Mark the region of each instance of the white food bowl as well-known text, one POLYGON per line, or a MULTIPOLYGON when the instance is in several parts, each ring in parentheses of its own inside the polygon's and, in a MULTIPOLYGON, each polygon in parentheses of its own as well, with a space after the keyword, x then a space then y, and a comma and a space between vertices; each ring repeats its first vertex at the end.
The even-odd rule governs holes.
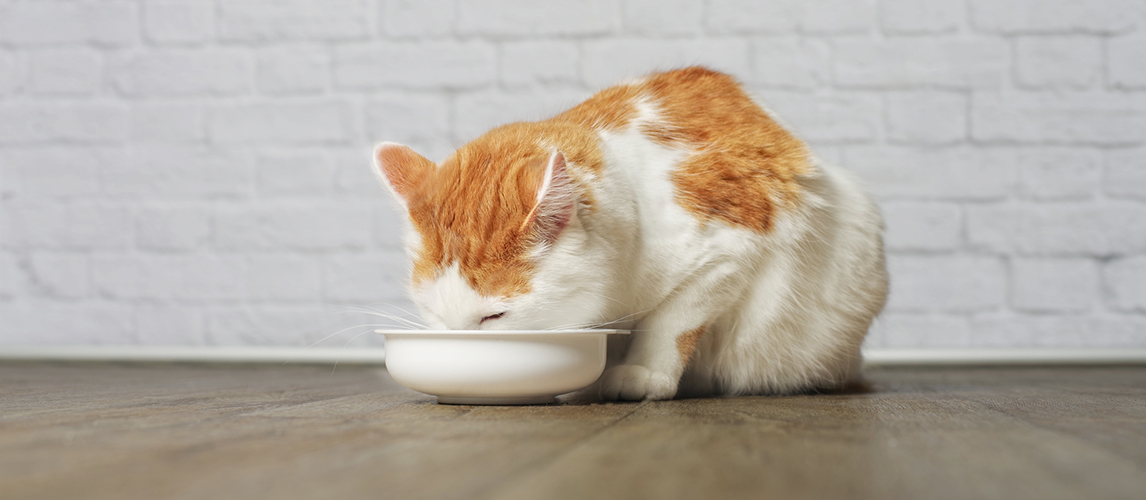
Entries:
POLYGON ((386 337, 386 367, 393 379, 410 389, 437 396, 438 402, 446 404, 501 405, 546 404, 555 402, 555 396, 587 387, 602 374, 606 361, 606 339, 608 334, 629 334, 623 330, 499 331, 494 330, 376 330, 386 337))

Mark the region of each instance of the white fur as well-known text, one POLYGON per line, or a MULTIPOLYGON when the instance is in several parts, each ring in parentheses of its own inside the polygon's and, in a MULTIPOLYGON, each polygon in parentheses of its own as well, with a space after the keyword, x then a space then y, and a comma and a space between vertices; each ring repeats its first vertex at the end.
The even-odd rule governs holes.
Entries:
POLYGON ((857 377, 860 358, 859 348, 871 322, 883 306, 888 288, 881 237, 882 221, 875 204, 845 172, 812 159, 811 171, 799 180, 803 193, 798 209, 780 212, 765 235, 717 221, 702 223, 676 203, 670 174, 689 151, 667 148, 648 139, 638 131, 640 120, 657 120, 657 109, 642 101, 639 119, 623 132, 599 134, 606 161, 600 178, 582 185, 596 202, 592 210, 582 206, 553 246, 540 251, 530 293, 510 298, 483 297, 472 290, 454 267, 413 294, 431 324, 453 328, 521 329, 606 325, 635 330, 630 342, 610 345, 611 366, 596 387, 608 399, 664 399, 680 394, 782 393, 843 384, 857 377), (708 327, 686 367, 675 344, 679 334, 701 327, 708 327), (482 323, 480 318, 506 310, 504 317, 482 323))

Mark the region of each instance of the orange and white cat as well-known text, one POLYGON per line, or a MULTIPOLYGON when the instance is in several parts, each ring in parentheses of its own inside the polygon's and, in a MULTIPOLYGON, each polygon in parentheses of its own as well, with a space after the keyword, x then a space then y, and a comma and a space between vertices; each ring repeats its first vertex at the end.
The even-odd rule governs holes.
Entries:
POLYGON ((729 76, 698 67, 650 75, 603 90, 581 104, 547 121, 509 124, 495 129, 465 145, 438 166, 402 144, 382 143, 375 150, 376 171, 409 213, 407 246, 413 265, 410 294, 429 324, 438 329, 537 329, 603 326, 634 330, 629 341, 610 345, 611 365, 594 387, 602 398, 613 400, 667 399, 679 395, 781 393, 842 386, 858 378, 861 341, 887 298, 887 279, 881 235, 882 221, 876 205, 847 174, 818 160, 804 143, 785 130, 729 76))

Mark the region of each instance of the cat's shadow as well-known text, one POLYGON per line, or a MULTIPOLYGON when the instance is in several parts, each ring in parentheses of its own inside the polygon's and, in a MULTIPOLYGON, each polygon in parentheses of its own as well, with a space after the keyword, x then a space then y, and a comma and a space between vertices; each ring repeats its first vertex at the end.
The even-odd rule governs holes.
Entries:
MULTIPOLYGON (((815 389, 783 394, 744 394, 733 396, 697 394, 682 394, 675 397, 670 401, 681 401, 686 400, 695 401, 747 396, 753 397, 766 396, 845 396, 871 394, 877 391, 873 383, 867 380, 859 380, 839 387, 815 389)), ((607 401, 600 398, 595 391, 584 390, 564 395, 558 396, 555 405, 562 406, 580 406, 600 404, 638 404, 644 401, 607 401)))

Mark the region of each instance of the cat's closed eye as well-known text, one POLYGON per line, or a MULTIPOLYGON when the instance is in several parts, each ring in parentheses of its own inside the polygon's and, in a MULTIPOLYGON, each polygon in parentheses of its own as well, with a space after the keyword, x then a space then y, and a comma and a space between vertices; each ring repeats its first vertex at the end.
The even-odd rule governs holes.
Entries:
POLYGON ((486 321, 495 320, 505 316, 506 312, 501 312, 492 315, 486 316, 482 318, 480 323, 485 323, 486 321))

